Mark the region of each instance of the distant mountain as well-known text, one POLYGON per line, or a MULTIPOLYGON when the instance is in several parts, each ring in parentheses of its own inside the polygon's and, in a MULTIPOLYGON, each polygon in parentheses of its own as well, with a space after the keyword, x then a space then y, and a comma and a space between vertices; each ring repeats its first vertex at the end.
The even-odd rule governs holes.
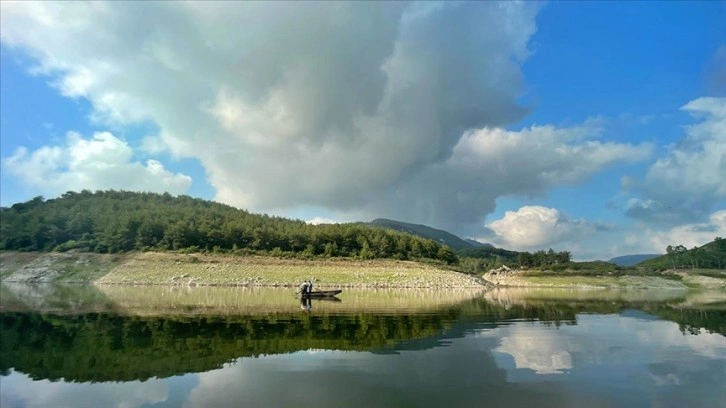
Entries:
POLYGON ((484 243, 471 239, 465 239, 463 240, 470 244, 474 247, 485 247, 494 248, 494 246, 492 244, 488 243, 484 243))
POLYGON ((470 249, 475 247, 475 245, 462 239, 457 236, 446 231, 437 229, 423 225, 407 223, 388 219, 375 219, 369 224, 415 235, 425 238, 431 239, 442 244, 446 245, 455 250, 470 249))
POLYGON ((632 255, 627 255, 615 257, 609 260, 608 263, 613 263, 619 266, 623 266, 625 267, 632 266, 644 261, 661 256, 663 254, 634 254, 632 255))

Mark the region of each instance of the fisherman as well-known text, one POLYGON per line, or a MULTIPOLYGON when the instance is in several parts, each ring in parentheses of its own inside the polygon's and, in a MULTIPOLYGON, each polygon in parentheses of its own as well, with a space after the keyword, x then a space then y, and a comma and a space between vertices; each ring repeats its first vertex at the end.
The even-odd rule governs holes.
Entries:
POLYGON ((300 293, 303 294, 309 293, 309 289, 308 291, 309 286, 308 286, 309 284, 307 280, 300 285, 300 293))
POLYGON ((311 280, 308 280, 307 283, 307 293, 310 294, 312 292, 313 288, 313 284, 311 280))

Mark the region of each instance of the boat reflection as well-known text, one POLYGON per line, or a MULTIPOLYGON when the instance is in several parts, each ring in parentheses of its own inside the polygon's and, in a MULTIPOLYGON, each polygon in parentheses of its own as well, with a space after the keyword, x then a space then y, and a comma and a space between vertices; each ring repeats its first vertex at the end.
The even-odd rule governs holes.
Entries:
POLYGON ((311 298, 309 297, 300 297, 300 306, 302 310, 307 311, 311 311, 315 302, 323 302, 338 303, 342 303, 341 299, 334 297, 311 298))

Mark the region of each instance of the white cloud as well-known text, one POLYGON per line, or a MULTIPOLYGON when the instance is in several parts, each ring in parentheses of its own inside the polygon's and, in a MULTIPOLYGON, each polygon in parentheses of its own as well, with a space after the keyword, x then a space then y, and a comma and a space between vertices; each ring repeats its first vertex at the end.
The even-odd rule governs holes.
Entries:
POLYGON ((631 200, 628 207, 628 214, 636 218, 651 222, 676 224, 706 218, 715 203, 722 202, 726 196, 726 98, 704 97, 690 102, 681 108, 701 121, 685 128, 686 135, 682 140, 671 148, 669 154, 653 163, 648 170, 642 186, 644 197, 631 200))
POLYGON ((705 222, 679 224, 669 227, 638 222, 628 227, 606 232, 597 232, 582 242, 582 249, 591 249, 593 256, 586 256, 585 259, 601 259, 606 260, 612 257, 629 254, 641 254, 646 253, 665 254, 665 250, 668 245, 683 245, 690 249, 696 246, 701 246, 712 241, 717 237, 726 237, 726 210, 719 210, 710 214, 705 222))
POLYGON ((320 217, 315 217, 311 219, 306 221, 306 223, 314 225, 327 224, 333 224, 338 223, 338 221, 326 218, 320 217))
POLYGON ((452 156, 442 163, 430 166, 409 178, 406 183, 397 183, 393 191, 379 194, 369 204, 369 213, 378 214, 396 209, 389 217, 428 223, 436 227, 458 232, 463 235, 474 235, 479 233, 485 215, 494 211, 496 197, 517 195, 529 197, 543 194, 554 186, 571 185, 581 182, 605 168, 618 164, 642 161, 651 155, 653 146, 648 143, 636 145, 597 141, 601 128, 600 121, 592 120, 575 127, 534 126, 518 131, 509 131, 499 128, 487 128, 467 132, 453 149, 452 156))
POLYGON ((95 119, 115 125, 151 120, 160 130, 157 136, 144 140, 143 149, 156 153, 164 149, 179 157, 196 157, 203 166, 219 201, 256 211, 281 213, 305 206, 323 208, 359 219, 386 217, 427 224, 462 234, 481 228, 485 215, 493 211, 496 198, 509 195, 538 196, 553 186, 577 184, 607 167, 648 159, 653 146, 601 141, 602 120, 592 120, 576 127, 534 126, 515 132, 502 128, 522 118, 529 110, 516 103, 525 90, 520 66, 530 54, 528 44, 536 29, 535 18, 541 5, 533 2, 417 3, 218 3, 170 2, 104 3, 2 2, 0 37, 4 45, 24 50, 37 59, 38 71, 51 76, 66 96, 87 98, 95 107, 95 119))
POLYGON ((19 148, 13 155, 2 160, 2 169, 32 187, 48 193, 56 195, 70 190, 79 191, 85 189, 93 190, 118 189, 141 191, 164 192, 179 194, 186 192, 192 183, 190 176, 178 173, 173 173, 164 168, 163 164, 155 160, 149 160, 144 164, 133 160, 133 151, 129 145, 108 132, 95 133, 91 138, 87 139, 75 132, 69 132, 63 146, 44 146, 30 153, 26 148, 19 148))
POLYGON ((538 206, 525 206, 515 212, 507 211, 502 219, 493 222, 487 225, 491 229, 509 245, 518 248, 528 248, 547 245, 552 242, 556 242, 563 231, 557 229, 557 224, 560 216, 559 212, 555 209, 538 206))
MULTIPOLYGON (((568 241, 579 241, 586 237, 606 228, 602 226, 579 220, 571 220, 563 216, 557 209, 540 206, 524 206, 516 211, 507 211, 503 217, 486 225, 496 236, 483 238, 481 240, 489 240, 511 249, 524 250, 541 249, 568 241)), ((566 249, 580 248, 571 245, 566 249)))
POLYGON ((701 246, 712 241, 717 237, 726 237, 726 210, 721 210, 710 214, 708 222, 703 223, 685 224, 677 226, 665 231, 648 231, 647 236, 652 249, 663 252, 668 245, 683 245, 690 249, 696 246, 701 246))

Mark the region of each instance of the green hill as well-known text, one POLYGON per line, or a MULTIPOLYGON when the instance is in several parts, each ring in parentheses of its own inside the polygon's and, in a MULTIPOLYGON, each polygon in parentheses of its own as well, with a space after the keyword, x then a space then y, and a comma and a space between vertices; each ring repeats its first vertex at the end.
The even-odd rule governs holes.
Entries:
POLYGON ((633 266, 641 262, 654 258, 661 256, 661 254, 635 254, 631 255, 626 255, 612 258, 607 262, 612 263, 622 267, 626 267, 633 266))
POLYGON ((457 236, 446 231, 437 229, 423 225, 407 223, 388 219, 375 219, 369 224, 376 226, 410 234, 433 240, 443 245, 446 245, 455 250, 474 248, 474 245, 462 239, 457 236))
POLYGON ((470 244, 474 247, 494 247, 492 244, 488 243, 484 243, 471 239, 465 239, 463 240, 470 244))
POLYGON ((432 240, 362 224, 342 224, 310 225, 302 221, 252 213, 215 202, 184 196, 175 197, 169 194, 141 193, 121 191, 99 191, 95 193, 85 190, 79 193, 70 191, 55 199, 44 200, 41 196, 0 210, 0 249, 22 251, 60 251, 77 250, 104 253, 115 253, 139 250, 163 250, 233 252, 302 257, 353 257, 361 259, 381 258, 408 259, 430 259, 452 263, 458 262, 456 256, 450 248, 432 240))
POLYGON ((464 240, 449 232, 417 224, 413 224, 387 219, 377 219, 368 224, 411 234, 425 238, 431 239, 454 249, 459 259, 459 270, 468 273, 481 273, 505 264, 511 266, 519 266, 527 268, 564 268, 569 267, 577 269, 588 269, 591 263, 579 264, 571 262, 571 254, 567 251, 556 252, 551 249, 547 251, 540 250, 533 253, 513 251, 495 247, 491 245, 468 239, 464 240))
POLYGON ((481 246, 458 251, 458 254, 463 257, 481 258, 492 259, 498 259, 505 263, 513 264, 517 263, 520 252, 503 249, 489 245, 487 246, 481 246))
POLYGON ((708 243, 700 247, 696 247, 688 249, 682 245, 673 246, 669 245, 666 249, 667 254, 638 263, 635 267, 653 270, 680 269, 695 269, 699 268, 712 269, 726 269, 726 239, 717 236, 714 241, 708 243))

